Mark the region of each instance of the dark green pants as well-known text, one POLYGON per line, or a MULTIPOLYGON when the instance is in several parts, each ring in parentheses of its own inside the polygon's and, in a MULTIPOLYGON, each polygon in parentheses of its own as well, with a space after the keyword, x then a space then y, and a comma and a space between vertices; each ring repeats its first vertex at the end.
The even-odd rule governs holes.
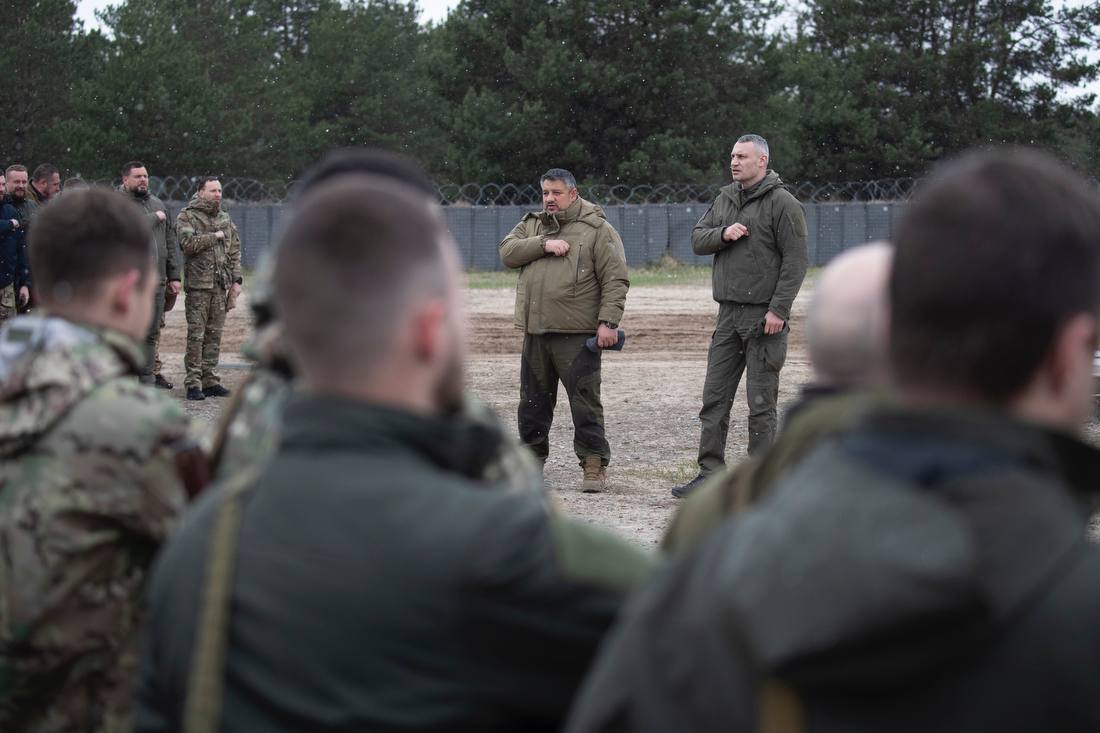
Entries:
POLYGON ((700 415, 702 426, 698 462, 702 474, 710 474, 724 467, 726 446, 732 405, 742 375, 747 369, 746 392, 749 410, 748 423, 749 442, 748 453, 753 454, 770 446, 776 433, 779 373, 785 361, 788 329, 786 325, 780 333, 769 336, 763 335, 763 322, 767 306, 721 302, 717 322, 708 353, 708 363, 700 415))
POLYGON ((588 455, 601 455, 603 466, 610 462, 610 449, 605 436, 603 411, 600 399, 601 373, 601 354, 588 351, 584 344, 593 334, 556 334, 528 335, 524 339, 521 364, 521 393, 518 411, 518 425, 521 440, 542 460, 549 455, 549 434, 556 402, 559 381, 565 385, 574 426, 574 448, 581 465, 588 455))
POLYGON ((141 372, 142 376, 150 376, 155 373, 155 363, 164 309, 164 302, 166 283, 162 281, 160 285, 154 292, 154 316, 145 340, 146 348, 146 363, 141 372))

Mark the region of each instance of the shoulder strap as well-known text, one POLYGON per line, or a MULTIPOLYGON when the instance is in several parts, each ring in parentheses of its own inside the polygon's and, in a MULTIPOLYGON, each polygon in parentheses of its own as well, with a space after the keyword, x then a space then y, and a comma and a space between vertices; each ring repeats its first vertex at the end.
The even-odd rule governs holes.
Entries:
POLYGON ((233 476, 221 490, 220 503, 210 544, 203 587, 201 592, 195 645, 192 652, 188 688, 185 702, 183 730, 187 733, 213 733, 221 729, 221 719, 224 688, 224 665, 229 629, 229 604, 232 584, 234 559, 239 533, 242 507, 245 493, 253 484, 258 472, 256 468, 249 468, 233 476))

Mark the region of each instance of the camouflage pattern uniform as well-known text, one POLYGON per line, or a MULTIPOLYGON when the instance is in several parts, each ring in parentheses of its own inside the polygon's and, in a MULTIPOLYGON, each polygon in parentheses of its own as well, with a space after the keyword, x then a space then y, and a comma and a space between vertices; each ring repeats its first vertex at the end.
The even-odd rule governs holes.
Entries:
POLYGON ((176 471, 178 457, 193 447, 189 421, 179 404, 134 379, 146 359, 142 347, 121 334, 93 329, 55 317, 28 315, 8 321, 0 332, 0 731, 127 731, 143 592, 149 564, 184 506, 187 495, 176 471))
POLYGON ((186 373, 185 386, 207 388, 220 384, 220 378, 215 371, 218 361, 229 292, 232 283, 242 283, 240 241, 237 231, 228 214, 216 204, 202 199, 196 195, 177 217, 177 232, 185 263, 185 310, 188 327, 185 360, 186 373), (219 230, 226 236, 220 240, 214 235, 219 230))

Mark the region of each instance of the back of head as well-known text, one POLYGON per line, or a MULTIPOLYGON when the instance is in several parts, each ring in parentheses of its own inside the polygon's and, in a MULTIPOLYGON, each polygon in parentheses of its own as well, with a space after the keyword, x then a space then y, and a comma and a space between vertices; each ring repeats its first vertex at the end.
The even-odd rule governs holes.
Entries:
POLYGON ((357 375, 365 377, 388 352, 410 304, 418 297, 444 294, 449 286, 444 250, 445 230, 433 204, 419 191, 380 176, 344 175, 316 186, 304 196, 278 244, 274 276, 275 308, 284 324, 287 341, 304 376, 357 375))
POLYGON ((394 179, 422 193, 432 199, 436 199, 438 192, 433 182, 415 162, 405 157, 377 149, 359 148, 344 148, 330 151, 317 163, 306 170, 294 189, 297 196, 303 196, 319 184, 347 174, 370 174, 394 179))
POLYGON ((822 385, 846 389, 869 388, 884 384, 887 372, 887 290, 894 248, 886 242, 874 242, 847 250, 832 260, 816 281, 807 324, 809 351, 816 381, 822 385))
POLYGON ((941 167, 907 210, 897 229, 895 260, 890 289, 890 362, 898 387, 1001 405, 1007 404, 1031 383, 1061 326, 1078 314, 1100 313, 1100 193, 1049 156, 1028 149, 970 154, 941 167))
POLYGON ((81 301, 95 296, 100 286, 107 278, 135 269, 144 277, 151 271, 156 256, 152 247, 150 226, 138 209, 117 192, 94 188, 75 190, 40 211, 29 233, 29 261, 41 300, 46 307, 63 306, 73 301, 81 301))

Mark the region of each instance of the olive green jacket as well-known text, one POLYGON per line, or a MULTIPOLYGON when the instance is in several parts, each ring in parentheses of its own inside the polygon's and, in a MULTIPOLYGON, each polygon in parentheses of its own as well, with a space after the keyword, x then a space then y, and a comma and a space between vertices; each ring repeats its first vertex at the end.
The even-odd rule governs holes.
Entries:
POLYGON ((507 268, 520 268, 515 307, 515 325, 529 334, 558 333, 594 333, 601 321, 618 324, 622 319, 629 282, 624 249, 620 236, 607 221, 600 206, 580 198, 564 212, 549 214, 545 211, 528 213, 499 245, 502 262, 507 268), (570 244, 569 252, 561 257, 546 253, 544 247, 548 239, 562 239, 570 244))
POLYGON ((807 227, 802 207, 774 171, 769 170, 762 181, 746 191, 737 183, 721 188, 721 193, 692 230, 692 247, 697 255, 715 254, 712 275, 713 300, 766 305, 777 316, 789 321, 791 305, 801 286, 807 267, 807 227), (734 223, 742 223, 748 230, 748 235, 732 242, 722 239, 723 230, 734 223))
POLYGON ((237 230, 227 212, 195 196, 177 217, 177 231, 185 263, 185 278, 184 285, 187 290, 220 288, 227 289, 234 283, 241 283, 241 246, 237 230), (216 236, 219 230, 226 236, 219 240, 216 236))
POLYGON ((157 270, 162 282, 181 280, 180 263, 180 254, 177 240, 176 225, 162 201, 157 197, 151 194, 141 197, 120 186, 119 191, 132 200, 142 209, 151 225, 157 253, 157 270), (157 212, 164 212, 165 218, 162 222, 157 216, 157 212))

